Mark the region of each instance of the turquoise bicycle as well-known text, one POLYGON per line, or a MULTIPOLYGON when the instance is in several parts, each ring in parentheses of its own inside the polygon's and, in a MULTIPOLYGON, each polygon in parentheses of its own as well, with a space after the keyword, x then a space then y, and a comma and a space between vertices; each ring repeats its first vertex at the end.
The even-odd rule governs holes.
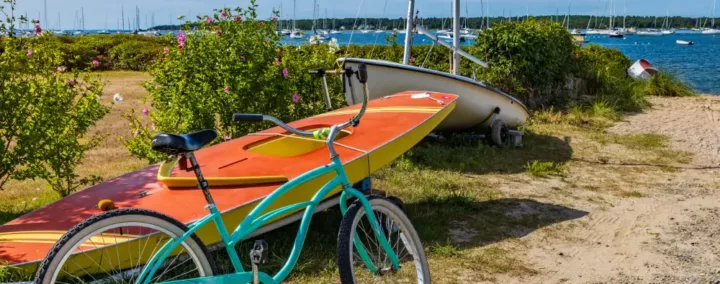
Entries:
POLYGON ((341 283, 376 282, 430 283, 430 272, 424 251, 417 233, 403 210, 394 202, 379 196, 368 196, 351 186, 338 155, 332 145, 336 136, 343 128, 357 125, 364 114, 368 101, 366 68, 362 65, 356 70, 348 69, 344 71, 347 77, 355 76, 363 86, 365 98, 358 114, 346 123, 334 125, 328 129, 312 132, 296 129, 271 116, 255 114, 234 114, 234 121, 271 121, 296 135, 319 138, 327 137, 326 144, 330 153, 330 163, 310 171, 282 185, 258 204, 233 232, 229 233, 211 195, 198 163, 193 153, 217 137, 215 130, 206 130, 186 135, 159 134, 153 140, 153 148, 167 154, 187 159, 206 201, 209 215, 187 226, 163 214, 143 209, 117 209, 108 211, 81 222, 65 234, 52 248, 37 271, 35 283, 278 283, 284 281, 297 263, 315 209, 334 188, 343 187, 339 204, 343 217, 338 235, 337 256, 341 283), (268 247, 264 241, 256 241, 250 253, 251 270, 246 271, 235 248, 240 242, 262 226, 279 217, 303 209, 303 215, 290 257, 274 276, 259 270, 259 265, 267 261, 268 247), (262 214, 276 200, 297 186, 327 173, 335 173, 336 177, 319 189, 310 201, 297 203, 262 214), (210 223, 215 223, 234 273, 218 275, 218 270, 206 247, 194 233, 210 223))

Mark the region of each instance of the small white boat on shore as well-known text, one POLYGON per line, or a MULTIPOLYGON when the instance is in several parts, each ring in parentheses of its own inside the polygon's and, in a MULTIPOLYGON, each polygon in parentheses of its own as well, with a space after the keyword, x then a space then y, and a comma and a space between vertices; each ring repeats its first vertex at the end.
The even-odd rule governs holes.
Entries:
POLYGON ((694 45, 694 42, 693 41, 677 40, 676 39, 676 44, 681 45, 694 45))
POLYGON ((660 72, 649 62, 645 59, 638 59, 627 71, 629 76, 635 79, 642 80, 646 80, 660 72))
MULTIPOLYGON (((442 92, 454 94, 459 96, 456 108, 435 130, 442 131, 449 131, 473 129, 487 129, 491 126, 493 116, 502 121, 510 128, 514 128, 524 123, 529 115, 527 108, 517 99, 508 94, 486 84, 458 75, 386 61, 355 58, 341 58, 337 61, 343 65, 343 70, 347 67, 357 68, 359 64, 363 63, 367 66, 368 77, 372 78, 373 83, 367 85, 371 99, 394 93, 398 90, 408 91, 417 90, 442 92)), ((349 86, 347 82, 343 82, 347 102, 350 106, 361 102, 362 91, 358 85, 349 86)))

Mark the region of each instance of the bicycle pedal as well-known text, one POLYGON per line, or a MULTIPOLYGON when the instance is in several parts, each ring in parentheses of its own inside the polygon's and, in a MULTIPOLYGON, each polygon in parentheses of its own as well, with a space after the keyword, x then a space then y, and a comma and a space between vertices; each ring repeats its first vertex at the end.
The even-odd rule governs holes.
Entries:
POLYGON ((256 265, 259 264, 263 264, 267 262, 268 253, 269 249, 268 243, 264 240, 256 240, 250 252, 250 257, 252 264, 256 265))

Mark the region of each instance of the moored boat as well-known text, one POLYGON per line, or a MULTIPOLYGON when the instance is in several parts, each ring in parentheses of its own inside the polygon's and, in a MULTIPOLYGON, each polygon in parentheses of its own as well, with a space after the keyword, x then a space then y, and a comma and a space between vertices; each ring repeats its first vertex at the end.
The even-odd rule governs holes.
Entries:
MULTIPOLYGON (((13 220, 0 227, 0 255, 9 265, 32 271, 61 236, 76 224, 101 212, 97 205, 100 200, 111 199, 116 207, 149 209, 165 214, 185 224, 189 224, 206 215, 205 201, 193 174, 179 167, 176 159, 158 165, 154 165, 98 184, 13 220)), ((329 153, 324 141, 291 135, 279 126, 196 151, 196 155, 226 225, 231 228, 237 226, 258 203, 282 184, 310 170, 327 164, 329 153)), ((369 102, 362 123, 340 134, 336 140, 336 149, 351 182, 358 182, 392 161, 415 145, 450 114, 456 105, 456 95, 420 91, 378 95, 392 95, 369 102)), ((360 110, 360 104, 340 109, 290 123, 295 128, 310 131, 346 122, 360 110)), ((321 176, 305 183, 287 194, 267 210, 272 210, 311 199, 317 189, 329 180, 331 176, 321 176)), ((221 239, 214 227, 208 226, 196 232, 205 244, 215 244, 221 239)), ((257 232, 262 233, 292 221, 298 213, 275 221, 257 232)), ((332 195, 340 191, 338 187, 328 196, 321 210, 338 204, 332 195)), ((122 244, 116 240, 93 244, 109 250, 122 244)), ((147 238, 144 234, 130 235, 127 231, 121 240, 127 242, 147 238)))
POLYGON ((693 41, 677 40, 676 39, 676 44, 681 45, 694 45, 694 42, 693 41))

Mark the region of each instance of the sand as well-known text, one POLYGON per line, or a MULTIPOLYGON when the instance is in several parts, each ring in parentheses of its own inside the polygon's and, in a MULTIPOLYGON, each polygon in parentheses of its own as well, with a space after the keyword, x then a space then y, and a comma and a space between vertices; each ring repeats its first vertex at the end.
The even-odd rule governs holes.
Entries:
MULTIPOLYGON (((534 273, 494 275, 489 282, 496 283, 720 283, 720 170, 713 167, 720 165, 720 130, 717 123, 720 118, 720 98, 702 96, 693 98, 652 98, 653 107, 642 113, 631 115, 608 131, 615 133, 659 133, 670 137, 672 148, 695 153, 693 162, 673 168, 572 162, 570 175, 560 178, 539 179, 520 175, 494 177, 494 182, 509 198, 529 198, 542 204, 552 204, 586 213, 583 217, 572 219, 568 218, 520 237, 517 241, 501 244, 534 273)), ((557 217, 549 212, 540 212, 540 216, 545 215, 557 217)), ((616 153, 619 158, 624 153, 616 153)))

